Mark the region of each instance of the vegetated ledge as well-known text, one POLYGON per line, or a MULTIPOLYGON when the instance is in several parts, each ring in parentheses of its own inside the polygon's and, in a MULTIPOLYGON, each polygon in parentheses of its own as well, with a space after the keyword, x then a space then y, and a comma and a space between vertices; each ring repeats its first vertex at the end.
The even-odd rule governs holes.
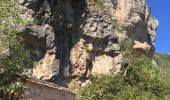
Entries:
POLYGON ((62 99, 63 100, 75 100, 76 98, 76 93, 73 91, 69 89, 55 84, 40 80, 33 79, 28 77, 25 75, 21 74, 17 74, 17 77, 18 75, 20 79, 21 77, 21 81, 25 84, 23 85, 27 88, 29 88, 25 91, 30 93, 27 93, 30 95, 26 97, 28 100, 28 97, 32 99, 32 100, 36 100, 36 98, 41 98, 45 100, 50 100, 52 99, 57 100, 55 99, 60 100, 61 97, 62 99))

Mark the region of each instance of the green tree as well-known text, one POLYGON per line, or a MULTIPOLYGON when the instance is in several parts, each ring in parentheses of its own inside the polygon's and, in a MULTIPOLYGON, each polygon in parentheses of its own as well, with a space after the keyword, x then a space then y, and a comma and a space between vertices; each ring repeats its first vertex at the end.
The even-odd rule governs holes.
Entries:
POLYGON ((92 83, 81 89, 80 88, 81 99, 84 100, 152 100, 165 99, 167 94, 166 89, 162 80, 159 76, 157 68, 150 62, 150 60, 143 56, 139 57, 140 58, 134 57, 134 58, 130 60, 128 68, 127 75, 117 75, 119 76, 112 75, 92 76, 91 79, 92 83))
POLYGON ((17 0, 1 0, 0 7, 0 32, 1 36, 0 38, 1 46, 0 48, 2 48, 9 49, 9 53, 8 56, 0 55, 0 64, 1 62, 0 68, 4 67, 4 71, 0 73, 0 96, 3 95, 9 96, 10 95, 14 93, 18 90, 19 90, 22 85, 21 84, 15 74, 16 73, 21 73, 26 69, 31 68, 29 67, 33 66, 29 52, 30 52, 29 50, 25 49, 23 45, 21 45, 20 41, 23 40, 19 37, 18 37, 17 33, 21 31, 21 26, 23 27, 27 26, 30 22, 25 20, 20 17, 17 10, 15 6, 17 4, 17 0))

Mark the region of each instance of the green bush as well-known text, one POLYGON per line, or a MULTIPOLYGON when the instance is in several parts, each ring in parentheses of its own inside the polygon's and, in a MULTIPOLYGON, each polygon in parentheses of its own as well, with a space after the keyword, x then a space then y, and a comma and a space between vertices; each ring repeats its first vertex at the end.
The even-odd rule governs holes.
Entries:
POLYGON ((33 65, 29 51, 28 51, 21 47, 22 46, 17 47, 18 45, 15 46, 10 48, 11 49, 10 54, 8 57, 1 59, 1 63, 3 64, 5 68, 3 73, 0 74, 0 94, 3 94, 8 96, 14 93, 20 89, 21 89, 22 85, 19 79, 15 74, 17 73, 21 73, 25 71, 27 69, 31 68, 33 65))
POLYGON ((89 0, 89 2, 93 3, 99 6, 103 5, 103 0, 89 0))
POLYGON ((168 91, 166 91, 166 88, 162 80, 159 76, 157 68, 145 57, 141 56, 143 57, 138 58, 134 58, 134 59, 130 61, 130 63, 128 67, 127 75, 122 75, 116 76, 112 75, 92 76, 91 79, 91 84, 88 85, 80 90, 81 99, 84 100, 158 100, 167 98, 168 91))
POLYGON ((167 80, 169 84, 170 82, 170 55, 168 54, 163 54, 155 53, 154 57, 154 61, 155 60, 160 71, 161 78, 162 76, 165 80, 166 78, 166 82, 167 80))
POLYGON ((16 92, 22 86, 15 74, 16 73, 21 73, 26 69, 27 69, 34 65, 33 64, 31 60, 29 53, 29 52, 31 52, 24 48, 24 46, 19 43, 21 42, 17 41, 22 39, 16 35, 21 30, 18 30, 19 27, 17 26, 21 26, 23 27, 29 24, 29 21, 23 20, 19 15, 16 8, 15 9, 16 2, 18 0, 1 0, 0 7, 0 31, 1 35, 0 40, 1 44, 4 48, 9 49, 9 55, 4 57, 3 55, 0 55, 0 68, 3 67, 4 69, 5 70, 1 73, 0 74, 0 96, 4 95, 7 96, 8 96, 16 92))
POLYGON ((113 23, 117 32, 119 33, 117 34, 122 33, 123 33, 124 29, 124 28, 123 24, 116 19, 112 21, 114 22, 113 23))
POLYGON ((154 58, 155 62, 156 61, 158 68, 160 72, 159 74, 162 79, 163 79, 164 83, 165 86, 167 91, 166 94, 167 94, 166 98, 170 98, 170 54, 165 54, 155 53, 154 58))
POLYGON ((132 47, 131 48, 132 44, 132 41, 130 39, 127 39, 120 41, 120 47, 123 54, 123 55, 127 56, 131 53, 132 49, 131 51, 132 47))

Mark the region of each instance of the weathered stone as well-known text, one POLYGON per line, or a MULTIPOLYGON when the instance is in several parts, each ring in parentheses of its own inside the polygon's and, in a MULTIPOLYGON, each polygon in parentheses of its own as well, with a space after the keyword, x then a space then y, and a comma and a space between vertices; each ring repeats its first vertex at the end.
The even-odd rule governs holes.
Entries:
POLYGON ((156 30, 159 24, 158 19, 157 21, 154 17, 150 17, 149 19, 148 26, 148 34, 149 40, 151 43, 153 47, 155 43, 156 34, 156 30))
POLYGON ((71 90, 57 85, 50 83, 38 80, 35 80, 27 78, 28 79, 24 79, 25 88, 24 89, 25 94, 24 94, 25 96, 21 99, 24 100, 76 100, 76 94, 72 91, 71 90))
POLYGON ((57 76, 59 72, 59 61, 56 60, 55 56, 55 52, 51 50, 48 50, 44 58, 45 59, 40 60, 36 65, 33 70, 33 76, 37 78, 38 79, 44 80, 48 80, 52 79, 53 76, 57 76))
POLYGON ((96 75, 101 74, 108 74, 112 72, 113 68, 113 58, 109 56, 103 55, 101 56, 97 56, 94 58, 92 70, 91 69, 92 74, 96 75))
POLYGON ((134 41, 133 49, 140 49, 147 52, 148 50, 148 53, 151 49, 151 47, 147 42, 141 43, 138 41, 134 41))
POLYGON ((122 73, 121 68, 122 68, 123 60, 123 55, 122 54, 118 54, 118 55, 114 57, 113 62, 114 62, 113 67, 113 71, 115 74, 122 73))
POLYGON ((154 52, 155 32, 158 25, 158 21, 150 15, 150 8, 146 4, 146 0, 102 0, 101 4, 98 4, 92 0, 20 0, 20 4, 18 7, 21 12, 21 16, 26 19, 31 20, 38 21, 37 25, 31 25, 23 30, 22 34, 25 41, 32 47, 37 48, 45 55, 37 63, 34 69, 33 74, 36 78, 44 80, 49 80, 53 78, 53 82, 57 84, 70 87, 69 85, 72 84, 78 86, 83 86, 81 79, 87 80, 89 73, 106 74, 112 71, 116 74, 125 73, 128 61, 125 60, 120 47, 120 42, 129 38, 134 44, 130 46, 133 47, 134 53, 141 53, 151 57, 153 52, 154 52))
POLYGON ((83 44, 83 40, 82 39, 72 48, 71 52, 71 56, 70 60, 71 58, 72 68, 73 66, 72 71, 73 71, 72 75, 75 76, 83 76, 85 75, 88 68, 89 67, 88 62, 89 57, 90 57, 86 49, 87 49, 89 48, 85 48, 83 44))

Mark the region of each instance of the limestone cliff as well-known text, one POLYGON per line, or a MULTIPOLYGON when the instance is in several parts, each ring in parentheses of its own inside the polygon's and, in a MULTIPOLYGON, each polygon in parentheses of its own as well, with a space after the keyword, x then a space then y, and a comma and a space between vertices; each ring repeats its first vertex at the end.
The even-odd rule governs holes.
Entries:
POLYGON ((38 62, 33 69, 33 77, 39 79, 48 81, 64 86, 72 88, 73 84, 82 85, 87 82, 89 74, 107 74, 113 71, 115 74, 122 73, 126 70, 126 64, 128 63, 128 59, 124 53, 121 47, 121 43, 126 40, 130 41, 130 47, 134 54, 145 54, 149 57, 152 58, 154 51, 155 32, 158 25, 158 21, 151 15, 151 9, 147 5, 145 0, 19 0, 18 8, 22 17, 26 19, 37 23, 22 29, 21 35, 25 41, 25 45, 35 51, 38 51, 42 53, 41 59, 37 59, 33 53, 33 57, 38 62))

